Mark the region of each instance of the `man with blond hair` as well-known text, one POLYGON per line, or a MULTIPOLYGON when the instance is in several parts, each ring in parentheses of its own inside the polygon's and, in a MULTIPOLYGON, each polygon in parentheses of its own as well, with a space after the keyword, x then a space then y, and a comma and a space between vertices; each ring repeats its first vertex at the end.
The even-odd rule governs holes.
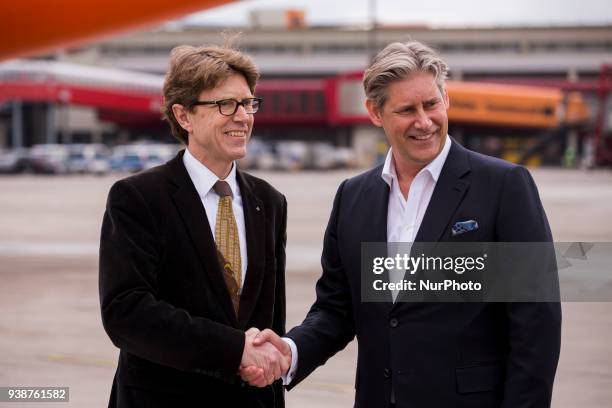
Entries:
POLYGON ((268 328, 284 334, 285 318, 285 283, 286 199, 268 183, 236 169, 236 160, 244 157, 256 114, 262 101, 254 94, 259 73, 250 58, 230 47, 211 46, 201 47, 180 46, 173 50, 163 88, 164 104, 163 111, 174 136, 187 147, 166 164, 119 181, 110 189, 101 232, 99 282, 103 325, 113 343, 121 350, 108 407, 284 407, 283 386, 276 380, 289 364, 271 343, 254 348, 253 339, 260 329, 268 328), (262 377, 264 388, 251 387, 238 377, 240 366, 255 366, 262 377))
MULTIPOLYGON (((560 304, 555 302, 461 303, 431 303, 414 301, 409 294, 379 302, 363 302, 362 295, 361 257, 364 242, 458 242, 551 242, 551 232, 533 180, 526 168, 467 150, 447 134, 449 99, 445 86, 448 65, 430 48, 416 41, 390 44, 378 54, 364 75, 366 107, 373 124, 382 128, 391 147, 384 164, 342 183, 338 189, 325 235, 322 258, 322 275, 316 285, 316 300, 302 324, 294 328, 282 340, 271 330, 261 331, 254 344, 274 343, 292 361, 286 380, 292 388, 356 336, 358 343, 355 407, 445 408, 449 407, 482 408, 542 408, 550 406, 553 382, 559 354, 561 317, 560 304)), ((255 385, 262 381, 261 376, 247 367, 242 370, 243 377, 255 385)))

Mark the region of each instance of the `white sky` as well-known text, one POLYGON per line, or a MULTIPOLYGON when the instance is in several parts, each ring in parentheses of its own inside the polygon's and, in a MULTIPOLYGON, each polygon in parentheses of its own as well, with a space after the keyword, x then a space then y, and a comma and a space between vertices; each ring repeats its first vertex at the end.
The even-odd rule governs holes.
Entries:
POLYGON ((377 22, 388 24, 425 24, 433 26, 480 25, 579 25, 612 24, 612 1, 608 0, 429 0, 425 1, 403 0, 244 0, 191 15, 182 20, 186 23, 216 26, 234 26, 247 25, 249 11, 253 9, 282 9, 295 8, 305 10, 308 25, 345 25, 364 24, 369 21, 368 13, 370 1, 376 1, 377 22))

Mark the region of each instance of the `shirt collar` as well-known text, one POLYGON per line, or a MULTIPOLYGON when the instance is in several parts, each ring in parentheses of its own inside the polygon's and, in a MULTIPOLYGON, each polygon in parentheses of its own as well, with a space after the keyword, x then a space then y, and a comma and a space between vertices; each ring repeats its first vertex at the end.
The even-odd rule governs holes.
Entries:
MULTIPOLYGON (((443 148, 437 156, 427 165, 416 174, 418 175, 427 171, 436 183, 437 181, 448 155, 451 145, 451 138, 447 135, 443 148)), ((381 176, 384 181, 391 187, 392 185, 393 179, 397 178, 397 175, 392 154, 392 148, 390 148, 387 154, 381 176)))
MULTIPOLYGON (((187 147, 183 156, 183 162, 189 175, 193 182, 200 197, 203 198, 209 193, 214 185, 219 179, 214 173, 191 154, 187 147)), ((225 179, 225 181, 229 184, 234 200, 239 193, 239 190, 237 186, 236 169, 235 161, 233 162, 231 171, 225 179)))

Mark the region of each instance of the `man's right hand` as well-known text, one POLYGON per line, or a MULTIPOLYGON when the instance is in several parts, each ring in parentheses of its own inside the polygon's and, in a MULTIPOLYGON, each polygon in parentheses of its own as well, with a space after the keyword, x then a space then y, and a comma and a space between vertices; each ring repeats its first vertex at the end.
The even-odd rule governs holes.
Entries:
MULTIPOLYGON (((255 345, 255 338, 260 332, 255 328, 251 328, 245 334, 245 345, 240 367, 240 374, 243 379, 252 385, 259 386, 263 386, 271 384, 287 371, 290 365, 290 356, 288 366, 286 357, 272 342, 260 342, 255 345)), ((266 329, 273 333, 270 329, 266 329)))
POLYGON ((247 330, 244 350, 240 370, 240 374, 243 380, 254 386, 262 387, 271 384, 276 380, 287 373, 291 365, 291 348, 274 331, 267 329, 261 332, 254 328, 247 330))

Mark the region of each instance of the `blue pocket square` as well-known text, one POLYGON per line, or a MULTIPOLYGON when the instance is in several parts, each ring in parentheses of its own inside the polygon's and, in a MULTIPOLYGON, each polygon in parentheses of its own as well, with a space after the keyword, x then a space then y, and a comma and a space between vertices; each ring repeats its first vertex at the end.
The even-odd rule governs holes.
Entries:
POLYGON ((479 226, 478 227, 478 222, 474 220, 466 220, 468 221, 464 221, 456 222, 452 227, 452 236, 456 236, 462 234, 466 232, 477 230, 479 226))

